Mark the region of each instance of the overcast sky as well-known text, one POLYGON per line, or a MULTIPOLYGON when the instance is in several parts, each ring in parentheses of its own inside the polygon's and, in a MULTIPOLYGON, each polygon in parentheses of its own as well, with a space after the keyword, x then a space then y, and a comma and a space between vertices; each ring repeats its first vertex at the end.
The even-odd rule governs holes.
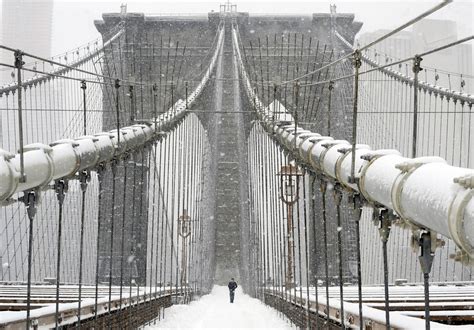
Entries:
MULTIPOLYGON (((161 13, 206 13, 212 10, 219 11, 219 4, 227 1, 211 0, 204 1, 174 0, 125 0, 121 1, 113 0, 84 0, 80 1, 66 0, 55 0, 53 23, 53 54, 58 54, 94 39, 99 36, 93 24, 94 19, 100 19, 103 12, 118 12, 122 3, 128 3, 128 12, 161 13)), ((350 0, 329 2, 313 0, 309 1, 242 0, 233 2, 238 5, 238 11, 244 11, 252 13, 302 13, 329 12, 329 3, 337 4, 337 13, 354 13, 357 20, 364 23, 361 33, 384 28, 389 29, 396 27, 432 7, 439 2, 422 0, 402 1, 360 1, 350 0)), ((461 37, 473 34, 473 15, 474 1, 456 1, 429 17, 431 18, 448 19, 456 21, 458 25, 458 35, 461 37)), ((41 0, 17 0, 41 2, 41 0)))

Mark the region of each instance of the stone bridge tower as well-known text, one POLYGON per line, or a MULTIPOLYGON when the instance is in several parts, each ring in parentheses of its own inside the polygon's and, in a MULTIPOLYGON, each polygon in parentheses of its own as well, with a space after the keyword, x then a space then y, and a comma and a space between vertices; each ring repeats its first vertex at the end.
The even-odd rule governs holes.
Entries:
MULTIPOLYGON (((113 47, 106 54, 106 60, 110 65, 123 66, 126 78, 138 81, 155 82, 159 74, 156 67, 146 68, 149 72, 140 75, 141 70, 135 70, 133 75, 129 74, 126 68, 139 65, 145 58, 140 56, 140 42, 156 49, 163 48, 163 41, 169 39, 186 45, 190 53, 198 55, 202 49, 210 48, 219 24, 223 21, 225 25, 225 38, 214 75, 200 99, 193 107, 207 131, 210 144, 210 170, 205 177, 205 197, 209 201, 205 221, 213 222, 213 233, 208 233, 210 239, 215 241, 215 268, 214 282, 218 284, 226 284, 231 276, 244 282, 248 279, 249 269, 245 262, 249 247, 241 238, 248 234, 249 210, 248 199, 247 140, 254 117, 242 93, 233 54, 231 27, 233 21, 238 24, 244 46, 260 38, 264 39, 267 35, 276 36, 302 33, 333 47, 336 53, 342 51, 342 45, 333 38, 332 28, 337 24, 338 30, 351 43, 362 24, 354 21, 354 14, 273 15, 254 15, 236 11, 220 13, 211 12, 206 16, 149 16, 137 13, 119 14, 104 14, 103 19, 94 23, 105 39, 110 36, 111 30, 121 22, 126 26, 126 44, 122 45, 125 55, 120 64, 113 47)), ((333 134, 339 137, 349 138, 348 133, 349 118, 341 113, 340 121, 345 124, 339 126, 333 134)), ((138 91, 135 109, 145 109, 143 105, 151 101, 148 92, 138 91)), ((315 122, 306 126, 316 131, 321 130, 325 124, 315 122)), ((138 260, 146 260, 146 245, 139 252, 138 260)), ((152 114, 140 113, 136 118, 151 118, 152 114)), ((176 98, 184 98, 183 90, 176 90, 176 98)), ((112 106, 104 96, 104 108, 112 106)), ((131 224, 136 215, 130 214, 128 220, 131 224)), ((123 113, 123 122, 127 123, 128 114, 123 113)), ((137 269, 145 269, 146 265, 141 262, 137 269)), ((146 230, 147 224, 142 222, 142 230, 146 230)), ((111 121, 104 120, 105 126, 111 121)), ((318 260, 313 260, 313 265, 317 264, 318 260)), ((200 66, 196 62, 197 72, 200 66)), ((186 60, 193 61, 191 56, 186 60)))

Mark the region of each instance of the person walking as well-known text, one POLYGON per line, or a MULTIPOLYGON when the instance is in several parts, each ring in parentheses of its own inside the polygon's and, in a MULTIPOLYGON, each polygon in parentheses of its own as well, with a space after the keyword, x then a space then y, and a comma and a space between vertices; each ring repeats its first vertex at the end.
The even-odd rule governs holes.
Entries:
POLYGON ((238 286, 234 279, 235 278, 231 278, 231 280, 228 285, 230 296, 230 303, 232 303, 234 302, 235 290, 237 287, 238 286))

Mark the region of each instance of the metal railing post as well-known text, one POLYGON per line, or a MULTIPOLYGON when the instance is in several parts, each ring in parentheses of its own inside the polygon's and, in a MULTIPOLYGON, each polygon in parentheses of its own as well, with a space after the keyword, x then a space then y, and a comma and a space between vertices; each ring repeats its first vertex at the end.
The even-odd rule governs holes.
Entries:
POLYGON ((413 61, 413 65, 412 69, 414 74, 413 87, 414 88, 413 93, 414 97, 413 102, 413 117, 412 148, 412 152, 411 157, 413 158, 417 157, 417 144, 418 122, 418 91, 419 73, 422 69, 420 64, 421 64, 422 59, 419 55, 415 55, 413 61))
POLYGON ((361 66, 362 62, 361 58, 361 53, 359 50, 355 50, 353 56, 353 63, 355 72, 354 79, 354 97, 353 102, 352 135, 352 142, 351 165, 351 175, 349 179, 349 183, 355 183, 355 164, 357 136, 358 105, 359 83, 359 70, 361 66))
POLYGON ((86 91, 87 87, 86 82, 84 79, 81 83, 81 88, 83 92, 83 134, 86 135, 87 135, 87 110, 86 95, 86 91))
POLYGON ((23 60, 23 52, 19 50, 14 52, 14 65, 17 70, 17 95, 18 117, 19 139, 20 147, 19 145, 20 161, 20 182, 26 182, 26 178, 24 170, 24 146, 23 125, 22 102, 22 76, 21 74, 23 66, 25 63, 23 60))

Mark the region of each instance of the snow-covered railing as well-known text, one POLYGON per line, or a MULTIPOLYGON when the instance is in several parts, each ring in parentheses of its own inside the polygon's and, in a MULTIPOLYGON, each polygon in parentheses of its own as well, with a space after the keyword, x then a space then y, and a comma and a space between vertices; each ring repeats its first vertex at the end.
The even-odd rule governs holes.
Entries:
POLYGON ((91 135, 82 136, 75 139, 69 139, 56 141, 48 145, 36 143, 24 146, 24 173, 27 179, 21 183, 20 176, 20 154, 13 154, 0 148, 0 203, 6 203, 15 193, 32 190, 40 190, 48 185, 51 181, 74 176, 78 171, 95 170, 100 166, 114 160, 126 153, 140 148, 159 136, 160 132, 173 126, 186 115, 186 106, 190 107, 199 96, 206 85, 215 67, 223 40, 224 31, 222 27, 218 33, 218 40, 215 50, 208 67, 199 83, 193 92, 189 94, 186 101, 179 100, 166 112, 144 124, 138 124, 91 135))
MULTIPOLYGON (((324 289, 320 291, 317 297, 313 288, 309 288, 309 300, 288 293, 277 288, 266 288, 264 292, 266 298, 271 297, 292 304, 300 309, 300 313, 304 314, 306 306, 308 306, 310 313, 319 318, 320 326, 326 317, 337 324, 344 322, 345 326, 350 329, 355 328, 360 324, 359 315, 359 305, 349 298, 344 303, 344 320, 341 319, 340 307, 341 303, 339 299, 335 298, 337 294, 336 290, 332 290, 330 293, 329 305, 327 305, 324 289)), ((376 301, 381 287, 369 287, 365 296, 369 303, 362 305, 363 313, 363 319, 362 323, 375 329, 385 329, 387 325, 385 317, 385 311, 371 306, 377 304, 372 301, 376 301)), ((390 329, 425 329, 425 320, 411 315, 412 311, 397 310, 397 306, 393 306, 394 310, 391 314, 390 329)), ((422 292, 423 286, 409 287, 399 286, 391 288, 394 301, 401 295, 414 299, 418 295, 422 292)), ((450 295, 454 292, 461 293, 464 289, 461 287, 448 287, 444 286, 435 288, 436 293, 450 295)), ((431 321, 431 327, 437 329, 452 329, 454 325, 447 325, 439 322, 431 321)), ((347 296, 355 295, 356 287, 346 287, 347 296)), ((284 312, 286 308, 281 303, 277 303, 273 307, 284 312)), ((444 310, 443 315, 449 315, 456 310, 444 310)), ((458 301, 453 303, 456 308, 460 308, 462 302, 458 301)), ((305 298, 307 288, 298 288, 304 291, 305 298)), ((465 328, 459 325, 454 327, 465 328)))
MULTIPOLYGON (((169 287, 164 288, 154 291, 154 288, 146 287, 141 287, 133 291, 133 295, 120 297, 119 292, 119 287, 113 287, 113 294, 110 302, 108 296, 108 287, 104 287, 97 304, 95 304, 94 298, 87 298, 82 301, 81 310, 82 326, 89 327, 93 321, 95 327, 104 322, 100 319, 122 311, 122 319, 126 319, 128 315, 123 310, 146 308, 144 305, 158 313, 160 312, 160 308, 154 308, 149 304, 158 303, 164 299, 169 301, 168 305, 162 306, 164 308, 171 304, 172 296, 192 295, 192 289, 188 287, 183 290, 179 290, 169 287)), ((44 329, 50 329, 55 327, 55 307, 53 303, 49 302, 38 308, 31 311, 32 325, 44 329)), ((26 311, 0 311, 0 328, 4 329, 22 329, 26 328, 26 311)), ((77 323, 78 301, 74 302, 69 302, 61 303, 59 307, 59 312, 61 316, 60 327, 72 326, 77 323)), ((55 286, 35 286, 35 289, 41 289, 41 298, 53 300, 53 297, 48 295, 48 293, 54 294, 55 286)), ((150 313, 144 313, 136 319, 147 322, 154 317, 150 313)), ((62 286, 63 289, 67 289, 73 292, 77 290, 77 286, 62 286)), ((25 285, 16 287, 19 293, 25 290, 25 285)), ((93 287, 88 287, 93 290, 93 287)))
POLYGON ((437 157, 424 157, 412 159, 404 157, 396 150, 372 150, 368 145, 358 145, 355 152, 355 166, 352 170, 352 145, 348 141, 340 140, 310 132, 289 122, 276 122, 270 113, 254 91, 244 65, 240 50, 238 32, 233 28, 233 40, 237 56, 238 65, 245 92, 263 127, 270 133, 302 164, 316 173, 321 174, 351 191, 359 193, 373 206, 390 209, 402 219, 416 227, 441 234, 454 240, 464 253, 474 258, 474 169, 449 166, 444 159, 437 157))

